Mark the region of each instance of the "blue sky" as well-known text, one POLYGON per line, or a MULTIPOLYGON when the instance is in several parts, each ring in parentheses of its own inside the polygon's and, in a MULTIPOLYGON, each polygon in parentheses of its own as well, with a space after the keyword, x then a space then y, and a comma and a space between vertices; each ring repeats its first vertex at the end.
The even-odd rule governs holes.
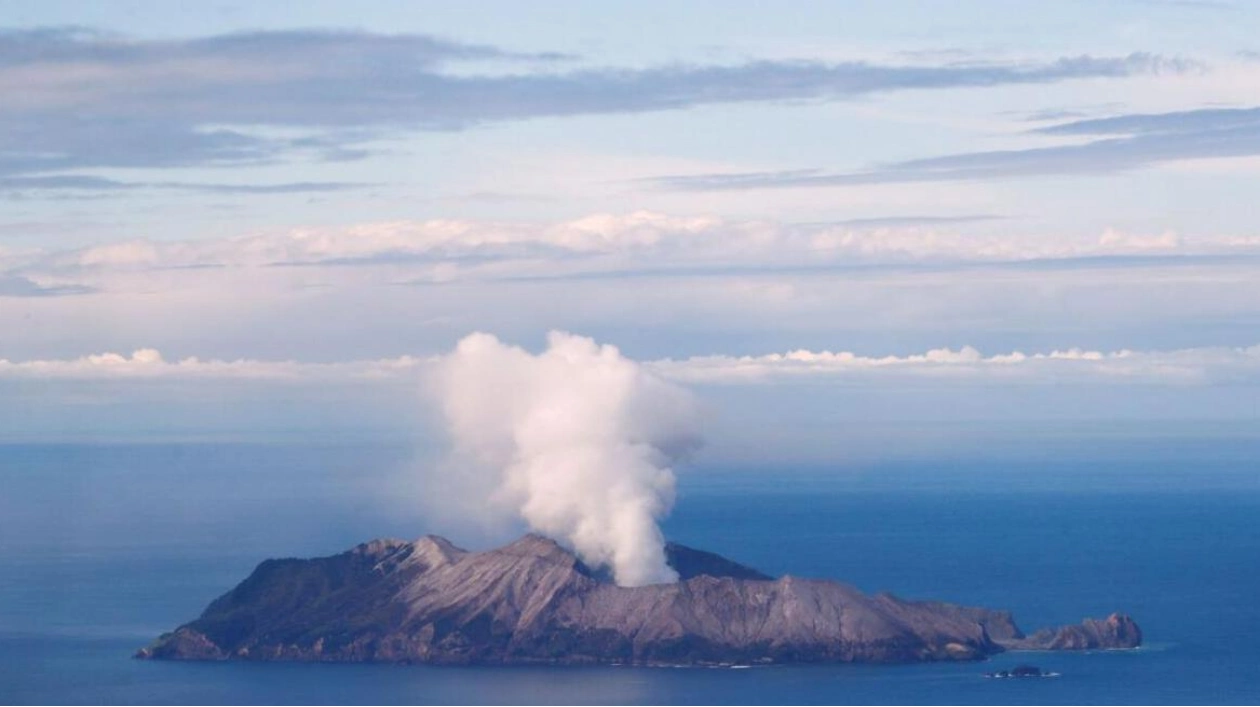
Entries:
POLYGON ((592 336, 701 391, 716 411, 711 447, 833 454, 835 428, 948 421, 1024 434, 1045 424, 1219 424, 1242 430, 1257 419, 1254 388, 1260 363, 1260 234, 1255 213, 1260 160, 1260 6, 1243 2, 1133 0, 1129 2, 539 3, 5 3, 0 55, 0 417, 13 437, 424 429, 427 414, 415 389, 425 361, 474 330, 537 349, 551 328, 592 336))

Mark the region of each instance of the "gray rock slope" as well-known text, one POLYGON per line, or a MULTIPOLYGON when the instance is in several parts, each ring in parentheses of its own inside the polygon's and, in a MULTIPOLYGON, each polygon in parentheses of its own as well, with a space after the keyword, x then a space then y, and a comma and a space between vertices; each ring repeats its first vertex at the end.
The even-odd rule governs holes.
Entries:
POLYGON ((209 605, 201 617, 162 636, 136 656, 153 659, 217 660, 221 659, 440 663, 578 663, 685 664, 812 662, 899 662, 978 659, 1008 649, 1082 649, 1135 647, 1142 635, 1133 620, 1121 615, 1024 636, 1006 612, 934 602, 908 602, 887 594, 867 595, 843 583, 786 576, 776 579, 711 553, 671 544, 666 554, 681 578, 675 583, 633 588, 618 587, 551 540, 531 535, 499 549, 473 553, 433 535, 416 541, 376 540, 330 558, 266 560, 241 584, 209 605))

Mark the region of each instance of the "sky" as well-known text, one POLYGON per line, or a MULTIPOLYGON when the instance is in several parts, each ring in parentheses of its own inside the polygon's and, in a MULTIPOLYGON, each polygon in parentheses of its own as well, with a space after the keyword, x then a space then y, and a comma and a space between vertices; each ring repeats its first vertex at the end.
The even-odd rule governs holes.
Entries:
POLYGON ((0 24, 0 438, 9 440, 186 438, 429 437, 435 416, 419 391, 427 365, 473 331, 539 351, 553 329, 610 343, 660 376, 696 390, 709 420, 702 460, 722 462, 940 454, 1102 434, 1144 437, 1253 435, 1260 420, 1260 188, 1260 4, 1222 0, 1118 0, 1114 2, 492 2, 110 3, 3 0, 0 24))

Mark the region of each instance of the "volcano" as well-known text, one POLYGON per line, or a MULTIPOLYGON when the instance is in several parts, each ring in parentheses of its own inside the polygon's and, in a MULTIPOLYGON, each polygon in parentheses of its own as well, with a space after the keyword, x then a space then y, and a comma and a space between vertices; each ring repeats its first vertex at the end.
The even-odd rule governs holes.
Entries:
POLYGON ((786 576, 775 578, 715 554, 672 543, 665 548, 669 563, 680 577, 677 582, 636 587, 618 587, 603 569, 588 567, 573 553, 544 536, 529 535, 501 548, 471 553, 436 535, 413 541, 378 539, 329 558, 264 560, 242 583, 210 604, 200 617, 162 636, 135 655, 143 659, 505 664, 741 665, 798 662, 891 663, 976 660, 1011 649, 1066 650, 1133 648, 1142 642, 1141 630, 1131 618, 1121 614, 1024 635, 1008 612, 929 601, 907 601, 886 593, 868 595, 842 582, 786 576))

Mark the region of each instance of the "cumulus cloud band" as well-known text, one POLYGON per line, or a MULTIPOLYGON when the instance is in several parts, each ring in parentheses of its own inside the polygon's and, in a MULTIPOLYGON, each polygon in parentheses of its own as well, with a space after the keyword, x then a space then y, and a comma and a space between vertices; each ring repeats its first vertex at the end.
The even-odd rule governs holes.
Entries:
MULTIPOLYGON (((1011 381, 1082 377, 1095 380, 1185 383, 1260 376, 1260 344, 1247 347, 1209 347, 1143 351, 1124 349, 1109 351, 1070 348, 1039 352, 1014 351, 987 355, 970 346, 932 349, 919 354, 870 356, 847 351, 812 351, 803 349, 755 356, 708 355, 641 362, 644 369, 666 379, 691 383, 737 384, 808 378, 881 376, 894 375, 941 376, 979 380, 987 378, 1011 381)), ((334 380, 395 383, 401 378, 414 378, 444 359, 436 356, 401 356, 396 358, 326 363, 245 359, 226 360, 189 357, 171 361, 154 349, 143 348, 130 354, 102 353, 71 359, 40 359, 20 361, 0 360, 0 379, 64 380, 243 379, 312 382, 334 380)))

